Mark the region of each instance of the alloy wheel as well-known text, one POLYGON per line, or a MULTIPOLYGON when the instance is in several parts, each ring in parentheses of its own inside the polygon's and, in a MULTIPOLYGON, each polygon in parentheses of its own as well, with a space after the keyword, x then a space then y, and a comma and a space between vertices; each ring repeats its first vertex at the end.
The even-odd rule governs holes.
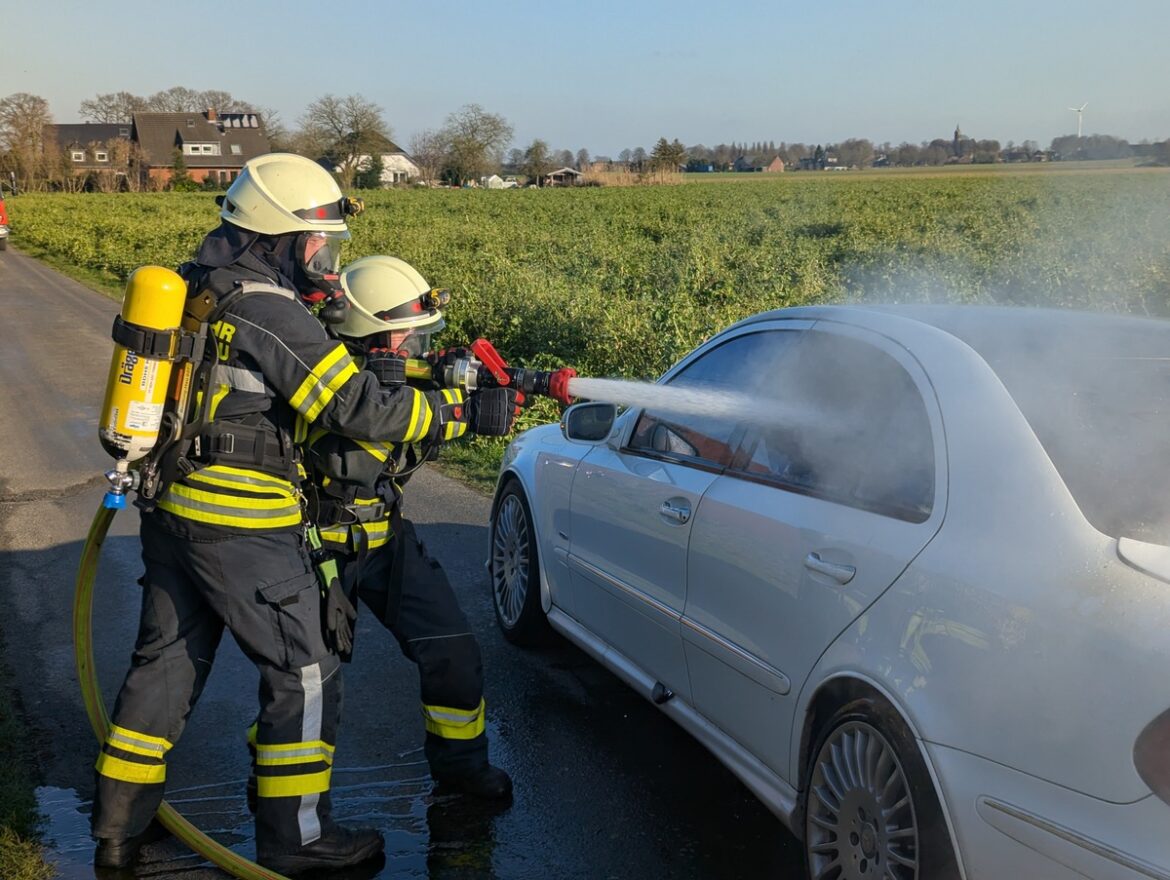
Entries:
POLYGON ((509 629, 518 625, 525 606, 529 584, 529 543, 531 539, 527 515, 520 498, 514 494, 508 494, 502 499, 494 521, 492 545, 492 584, 496 608, 503 625, 509 629))
POLYGON ((811 878, 815 880, 917 880, 919 876, 919 828, 907 775, 893 747, 877 729, 862 721, 848 721, 835 729, 820 748, 811 776, 806 821, 806 844, 811 878))

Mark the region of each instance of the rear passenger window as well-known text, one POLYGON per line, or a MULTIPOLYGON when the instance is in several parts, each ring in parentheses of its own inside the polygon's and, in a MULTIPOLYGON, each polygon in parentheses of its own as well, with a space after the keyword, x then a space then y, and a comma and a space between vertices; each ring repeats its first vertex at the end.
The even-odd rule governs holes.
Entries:
POLYGON ((913 522, 924 522, 930 515, 934 497, 934 447, 926 406, 910 375, 894 358, 879 349, 855 338, 812 330, 805 333, 777 374, 772 404, 774 419, 750 432, 737 459, 737 469, 794 491, 913 522))
MULTIPOLYGON (((763 400, 770 394, 774 371, 800 334, 792 330, 769 330, 737 336, 703 354, 674 376, 668 384, 672 387, 718 392, 720 399, 749 395, 752 402, 763 400)), ((706 415, 700 410, 685 412, 663 412, 649 408, 640 416, 628 445, 629 450, 659 457, 688 459, 700 464, 722 468, 728 466, 745 432, 742 419, 725 415, 706 415)), ((736 416, 751 417, 750 406, 732 407, 736 416)))

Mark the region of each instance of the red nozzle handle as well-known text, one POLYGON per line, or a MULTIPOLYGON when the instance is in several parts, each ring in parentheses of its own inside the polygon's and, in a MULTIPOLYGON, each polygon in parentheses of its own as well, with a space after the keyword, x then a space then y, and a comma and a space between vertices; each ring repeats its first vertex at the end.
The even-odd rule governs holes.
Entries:
POLYGON ((501 386, 508 386, 511 380, 506 370, 507 364, 489 341, 484 338, 480 338, 471 343, 471 349, 478 359, 487 367, 491 374, 501 386))
POLYGON ((572 368, 562 368, 551 373, 549 377, 549 396, 567 405, 572 404, 572 397, 568 388, 569 380, 577 376, 576 370, 572 368))

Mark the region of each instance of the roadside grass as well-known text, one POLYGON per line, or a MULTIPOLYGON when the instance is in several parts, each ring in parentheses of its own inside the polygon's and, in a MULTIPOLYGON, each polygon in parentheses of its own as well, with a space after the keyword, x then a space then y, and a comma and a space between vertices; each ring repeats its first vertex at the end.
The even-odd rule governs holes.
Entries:
POLYGON ((5 769, 0 775, 0 877, 4 880, 47 880, 56 874, 55 869, 46 860, 38 839, 40 821, 34 792, 36 781, 32 737, 24 727, 15 701, 11 678, 6 671, 0 670, 0 765, 5 769))

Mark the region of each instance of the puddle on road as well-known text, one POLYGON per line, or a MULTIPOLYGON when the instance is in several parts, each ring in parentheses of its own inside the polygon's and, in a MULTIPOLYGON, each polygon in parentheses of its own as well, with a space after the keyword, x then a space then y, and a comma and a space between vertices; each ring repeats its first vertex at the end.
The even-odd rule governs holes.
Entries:
MULTIPOLYGON (((457 795, 434 796, 427 766, 420 749, 401 755, 402 762, 375 766, 335 768, 333 775, 334 817, 342 823, 372 825, 383 831, 386 841, 386 861, 377 878, 423 878, 469 876, 493 877, 493 814, 457 795)), ((74 790, 46 787, 37 788, 38 806, 46 820, 43 839, 50 858, 55 862, 61 880, 93 880, 93 843, 89 831, 92 802, 81 800, 74 790)), ((204 832, 248 858, 255 856, 253 820, 244 801, 244 779, 169 790, 167 801, 204 832)), ((143 877, 226 876, 176 840, 169 838, 143 847, 138 875, 143 877)))
POLYGON ((64 880, 93 880, 92 862, 93 844, 89 831, 90 803, 81 801, 74 790, 43 786, 35 789, 39 811, 45 818, 43 841, 56 865, 58 876, 64 880))

